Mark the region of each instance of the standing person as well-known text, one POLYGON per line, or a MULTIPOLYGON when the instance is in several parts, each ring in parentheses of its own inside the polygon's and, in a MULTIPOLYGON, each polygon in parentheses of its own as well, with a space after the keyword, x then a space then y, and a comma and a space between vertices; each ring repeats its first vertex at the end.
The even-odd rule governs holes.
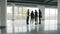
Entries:
POLYGON ((34 14, 32 10, 31 13, 31 19, 30 21, 33 25, 34 19, 34 14))
POLYGON ((36 9, 35 11, 35 24, 37 24, 38 18, 38 14, 36 9))
POLYGON ((27 18, 26 19, 26 23, 29 24, 29 8, 26 13, 27 18))
POLYGON ((42 13, 40 9, 39 10, 39 24, 41 24, 42 13))

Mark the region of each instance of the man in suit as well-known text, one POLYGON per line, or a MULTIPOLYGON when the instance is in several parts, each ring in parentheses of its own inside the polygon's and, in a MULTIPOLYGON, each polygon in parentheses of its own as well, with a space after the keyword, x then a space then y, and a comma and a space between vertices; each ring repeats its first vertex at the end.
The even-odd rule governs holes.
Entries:
POLYGON ((40 9, 39 10, 39 24, 41 24, 42 13, 40 9))

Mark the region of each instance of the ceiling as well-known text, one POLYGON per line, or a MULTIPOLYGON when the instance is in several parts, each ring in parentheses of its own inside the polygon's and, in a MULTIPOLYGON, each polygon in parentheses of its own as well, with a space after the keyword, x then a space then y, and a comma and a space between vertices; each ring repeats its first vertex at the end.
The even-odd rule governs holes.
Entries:
POLYGON ((7 2, 16 3, 25 3, 32 4, 36 4, 47 5, 53 6, 57 6, 57 1, 59 0, 7 0, 7 2))

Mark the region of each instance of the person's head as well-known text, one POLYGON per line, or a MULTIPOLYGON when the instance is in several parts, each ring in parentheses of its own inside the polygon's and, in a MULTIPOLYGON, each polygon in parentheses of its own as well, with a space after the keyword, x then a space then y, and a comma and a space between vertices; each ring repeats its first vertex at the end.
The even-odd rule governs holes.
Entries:
POLYGON ((32 12, 33 14, 33 11, 32 12))
POLYGON ((28 11, 29 13, 29 8, 28 11))

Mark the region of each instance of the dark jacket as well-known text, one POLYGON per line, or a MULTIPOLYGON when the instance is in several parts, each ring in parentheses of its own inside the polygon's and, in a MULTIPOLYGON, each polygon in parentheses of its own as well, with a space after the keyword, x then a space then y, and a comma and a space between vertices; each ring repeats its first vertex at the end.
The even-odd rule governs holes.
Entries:
POLYGON ((38 14, 36 10, 35 11, 35 18, 39 17, 38 16, 38 14))
POLYGON ((40 9, 39 12, 39 18, 42 18, 42 13, 40 9))
POLYGON ((34 18, 34 14, 32 10, 31 15, 31 19, 33 19, 34 18))

